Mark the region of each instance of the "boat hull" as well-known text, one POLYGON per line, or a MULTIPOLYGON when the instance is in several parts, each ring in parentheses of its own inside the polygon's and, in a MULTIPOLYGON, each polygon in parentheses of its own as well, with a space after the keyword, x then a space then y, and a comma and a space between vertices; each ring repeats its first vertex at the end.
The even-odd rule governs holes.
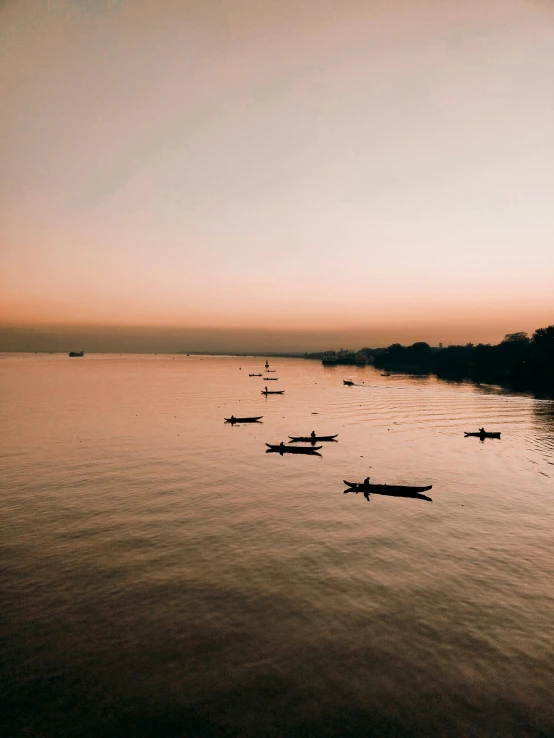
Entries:
POLYGON ((309 447, 287 446, 282 447, 279 445, 265 443, 270 451, 281 453, 311 454, 318 451, 322 448, 321 446, 309 447))
POLYGON ((413 486, 377 484, 371 484, 367 485, 358 483, 354 483, 343 480, 345 484, 349 487, 348 491, 363 492, 368 492, 371 494, 382 494, 392 496, 405 496, 408 494, 420 494, 432 489, 432 485, 422 486, 413 486))
POLYGON ((268 395, 283 394, 284 392, 284 390, 280 390, 282 391, 261 391, 261 394, 264 395, 268 395))
POLYGON ((500 439, 502 434, 499 432, 487 432, 483 433, 477 432, 464 432, 465 437, 493 438, 500 439))
POLYGON ((338 434, 327 436, 305 437, 295 437, 289 436, 290 442, 306 442, 315 443, 325 441, 331 441, 335 440, 338 434))
POLYGON ((248 423, 259 422, 263 416, 254 416, 256 417, 228 418, 224 418, 225 422, 234 424, 237 423, 248 423))

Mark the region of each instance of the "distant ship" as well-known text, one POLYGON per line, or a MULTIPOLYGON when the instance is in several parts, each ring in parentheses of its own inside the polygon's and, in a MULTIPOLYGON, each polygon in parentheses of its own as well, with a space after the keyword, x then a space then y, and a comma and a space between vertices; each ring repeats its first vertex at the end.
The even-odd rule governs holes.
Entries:
POLYGON ((322 362, 325 365, 349 364, 364 365, 368 362, 362 353, 358 353, 343 349, 341 349, 337 352, 333 351, 327 351, 323 353, 322 362))
POLYGON ((76 352, 71 351, 70 353, 69 351, 69 357, 83 357, 84 355, 84 351, 76 352))

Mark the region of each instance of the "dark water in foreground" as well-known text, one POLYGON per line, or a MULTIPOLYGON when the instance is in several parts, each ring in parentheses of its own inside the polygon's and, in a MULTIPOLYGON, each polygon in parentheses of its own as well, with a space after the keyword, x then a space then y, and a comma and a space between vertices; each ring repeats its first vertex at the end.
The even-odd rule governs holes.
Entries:
POLYGON ((5 735, 265 735, 554 735, 554 403, 426 378, 382 377, 373 368, 322 367, 320 363, 286 359, 271 361, 285 396, 261 397, 262 379, 247 376, 263 367, 263 360, 252 358, 3 356, 0 360, 2 475, 0 498, 0 630, 2 641, 0 734, 5 735), (342 479, 360 480, 369 473, 375 482, 433 484, 432 502, 343 494, 342 479), (339 443, 324 445, 322 457, 266 455, 264 443, 287 440, 287 435, 339 432, 339 443), (263 415, 263 425, 232 427, 221 422, 229 414, 263 415), (462 437, 479 426, 502 431, 501 442, 462 437), (366 382, 364 387, 343 387, 342 377, 366 382))

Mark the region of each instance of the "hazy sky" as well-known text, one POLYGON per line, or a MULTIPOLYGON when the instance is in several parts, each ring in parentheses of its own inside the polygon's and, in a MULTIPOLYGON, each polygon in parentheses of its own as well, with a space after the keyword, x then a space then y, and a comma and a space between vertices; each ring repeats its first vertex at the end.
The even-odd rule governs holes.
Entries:
POLYGON ((396 340, 499 340, 506 331, 529 330, 554 322, 554 3, 547 0, 55 0, 0 0, 0 305, 3 325, 98 324, 243 331, 334 331, 333 336, 360 336, 360 345, 388 344, 396 340))

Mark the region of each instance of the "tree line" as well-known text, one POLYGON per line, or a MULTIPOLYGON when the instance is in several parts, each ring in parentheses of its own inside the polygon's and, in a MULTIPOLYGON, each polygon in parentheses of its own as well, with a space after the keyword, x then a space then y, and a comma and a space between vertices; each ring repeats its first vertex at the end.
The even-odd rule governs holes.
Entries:
POLYGON ((537 329, 531 336, 524 332, 507 334, 501 343, 496 345, 482 344, 451 345, 441 349, 435 349, 424 342, 417 342, 408 347, 395 343, 385 349, 362 349, 368 355, 372 355, 375 366, 387 370, 397 370, 421 373, 433 373, 440 377, 461 379, 470 378, 474 380, 533 387, 541 387, 554 389, 554 325, 537 329))

